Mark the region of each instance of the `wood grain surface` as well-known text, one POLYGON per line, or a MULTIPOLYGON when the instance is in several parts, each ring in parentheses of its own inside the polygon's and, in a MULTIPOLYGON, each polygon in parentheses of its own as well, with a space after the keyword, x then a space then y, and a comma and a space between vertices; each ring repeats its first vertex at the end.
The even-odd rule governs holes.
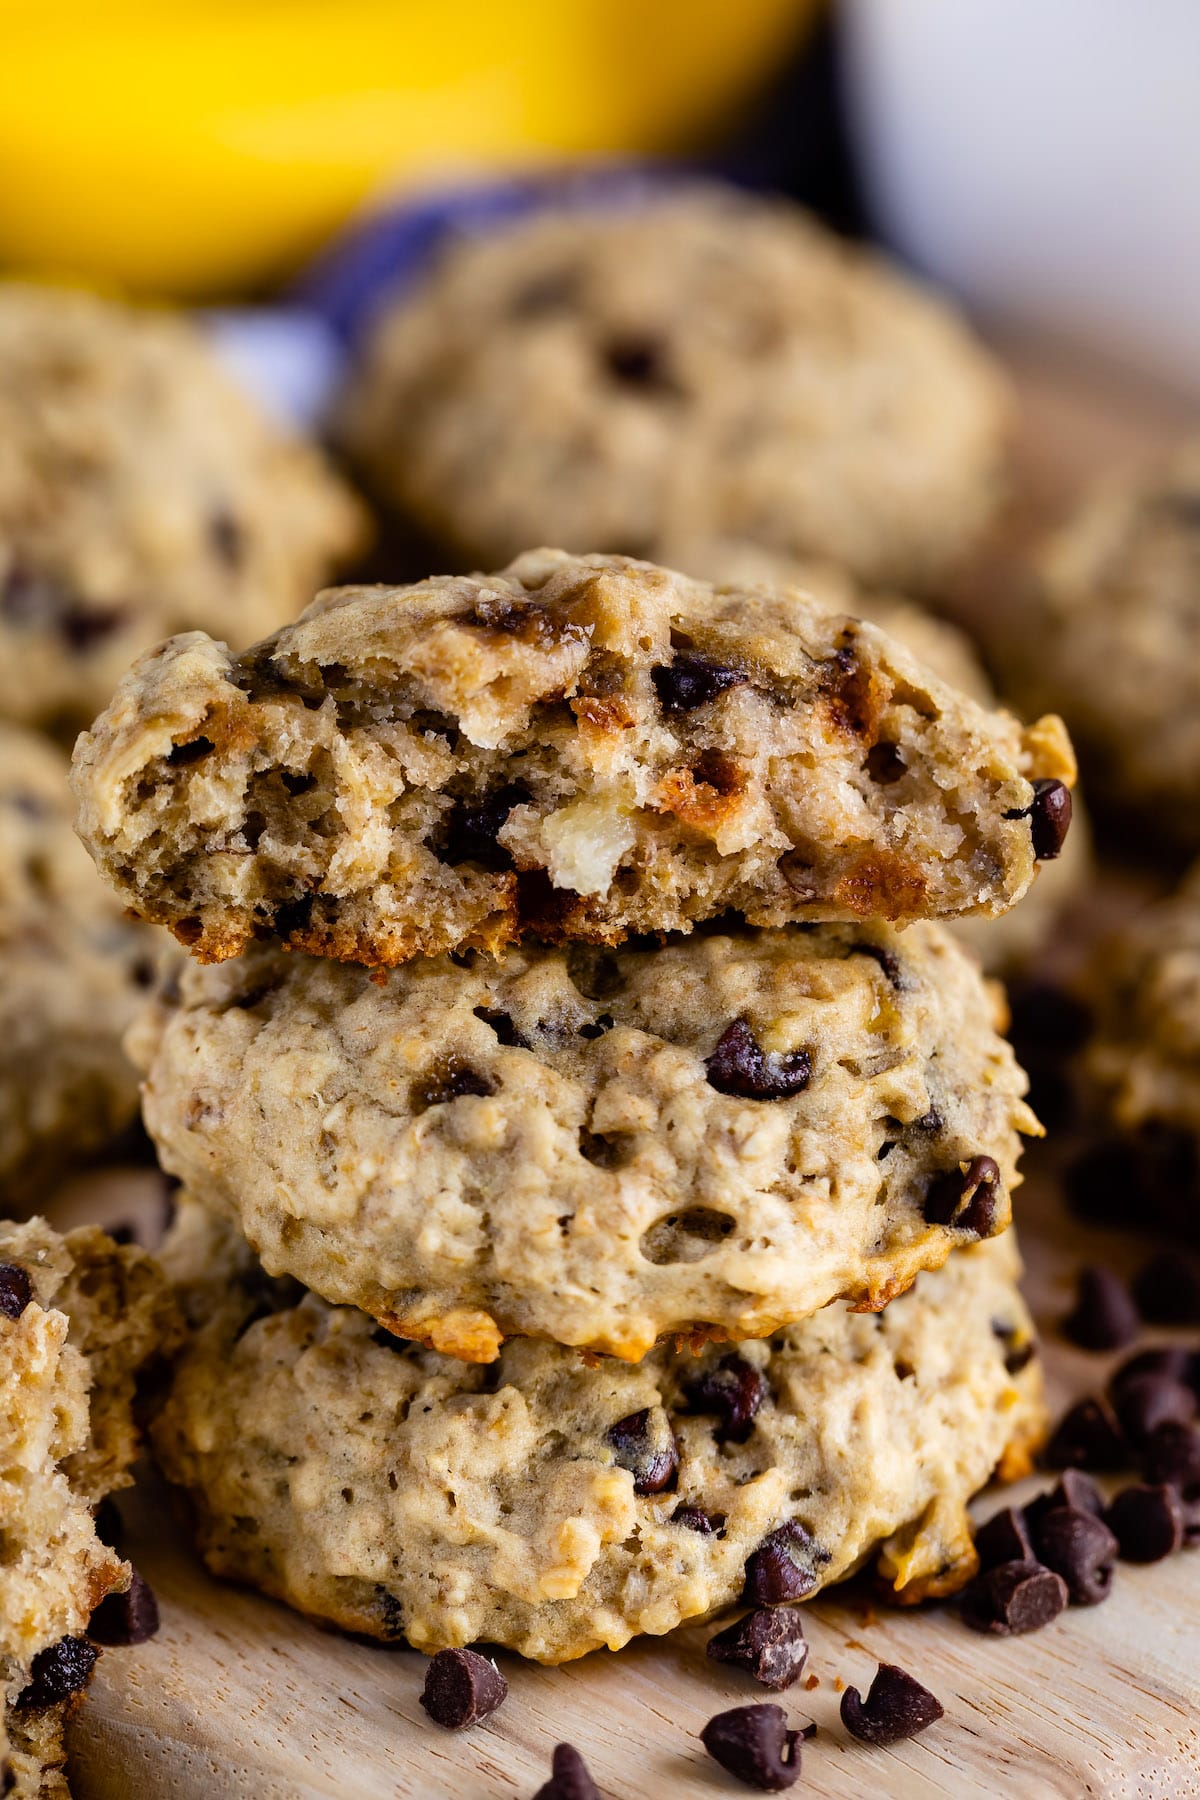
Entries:
MULTIPOLYGON (((705 1661, 705 1627, 549 1670, 501 1657, 511 1690, 507 1704, 480 1728, 456 1736, 429 1724, 418 1704, 425 1659, 326 1633, 275 1604, 209 1579, 192 1554, 164 1493, 149 1474, 123 1508, 131 1528, 130 1551, 160 1597, 163 1631, 145 1647, 105 1654, 73 1736, 72 1777, 77 1800, 352 1797, 356 1800, 521 1800, 546 1781, 553 1744, 567 1738, 584 1751, 605 1800, 688 1800, 748 1793, 705 1757, 697 1732, 715 1711, 767 1697, 746 1678, 705 1661)), ((1111 1599, 1094 1609, 1072 1609, 1045 1631, 1017 1640, 980 1639, 948 1607, 909 1613, 874 1609, 867 1589, 837 1591, 804 1607, 811 1677, 780 1697, 792 1722, 817 1721, 795 1792, 819 1800, 1081 1800, 1189 1800, 1200 1795, 1200 1549, 1147 1569, 1120 1566, 1111 1599), (837 1716, 841 1686, 868 1684, 877 1660, 899 1661, 941 1698, 947 1717, 917 1741, 872 1751, 850 1740, 837 1716)), ((1087 472, 1140 453, 1176 428, 1181 418, 1163 399, 1079 380, 1024 355, 1015 359, 1026 413, 1021 447, 1030 496, 1053 509, 1087 472)), ((1079 1228, 1063 1214, 1052 1146, 1033 1153, 1016 1206, 1054 1404, 1100 1385, 1112 1360, 1072 1350, 1056 1330, 1082 1258, 1133 1267, 1147 1245, 1079 1228)), ((75 1185, 60 1197, 56 1218, 115 1217, 160 1204, 156 1175, 112 1173, 75 1185)), ((1015 1491, 1019 1497, 1049 1483, 1044 1476, 1015 1491)))

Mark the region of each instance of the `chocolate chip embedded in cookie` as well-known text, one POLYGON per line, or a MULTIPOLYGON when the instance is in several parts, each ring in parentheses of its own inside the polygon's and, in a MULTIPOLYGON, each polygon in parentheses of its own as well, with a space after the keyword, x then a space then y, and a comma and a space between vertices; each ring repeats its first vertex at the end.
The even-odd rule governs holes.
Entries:
MULTIPOLYGON (((1011 1236, 963 1250, 876 1316, 835 1307, 738 1353, 762 1372, 765 1392, 742 1442, 722 1436, 720 1416, 694 1409, 692 1393, 728 1352, 659 1346, 637 1365, 592 1358, 541 1340, 511 1340, 490 1369, 409 1345, 385 1348, 363 1313, 309 1296, 258 1318, 255 1264, 234 1233, 189 1199, 166 1251, 196 1329, 153 1433, 165 1474, 189 1494, 209 1565, 347 1629, 433 1651, 488 1642, 554 1663, 734 1605, 758 1568, 752 1599, 779 1602, 810 1594, 857 1568, 882 1539, 904 1549, 889 1560, 899 1587, 923 1591, 934 1570, 963 1581, 973 1566, 966 1504, 1015 1442, 1027 1446, 1041 1426, 1037 1364, 1010 1376, 992 1318, 1011 1318, 1027 1329, 1011 1236), (670 1445, 671 1479, 644 1479, 658 1445, 670 1445)), ((769 1683, 783 1682, 802 1660, 802 1642, 785 1605, 776 1624, 754 1620, 738 1630, 732 1658, 769 1683)))
POLYGON ((470 945, 494 950, 521 937, 618 943, 631 934, 685 930, 732 909, 759 923, 1000 915, 1024 895, 1038 867, 1031 821, 1037 779, 1074 780, 1070 744, 1053 718, 1026 729, 944 686, 877 629, 788 594, 714 587, 647 564, 541 550, 494 576, 438 577, 409 588, 350 588, 323 594, 299 621, 239 658, 198 633, 175 638, 138 661, 74 757, 81 832, 103 872, 137 913, 168 926, 204 961, 230 957, 264 936, 319 954, 381 966, 470 945), (739 680, 698 682, 698 659, 740 675, 739 680), (687 680, 664 682, 682 655, 687 680))
MULTIPOLYGON (((976 967, 940 927, 920 924, 902 932, 831 925, 796 931, 699 932, 684 940, 610 950, 514 948, 500 961, 481 955, 409 962, 378 983, 362 968, 260 948, 233 962, 184 970, 178 993, 145 1017, 130 1044, 145 1072, 144 1117, 164 1164, 217 1212, 240 1221, 271 1272, 288 1272, 331 1300, 362 1307, 390 1331, 473 1361, 494 1359, 503 1337, 525 1333, 637 1360, 664 1334, 733 1339, 762 1336, 843 1296, 875 1309, 958 1247, 1007 1228, 1021 1132, 1038 1129, 1021 1098, 1025 1079, 992 1024, 992 998, 976 967)), ((728 1352, 689 1381, 687 1403, 724 1444, 745 1443, 766 1400, 769 1376, 743 1352, 728 1352)), ((634 1409, 607 1422, 612 1455, 652 1492, 672 1480, 671 1442, 661 1417, 634 1409)))
POLYGON ((433 270, 380 318, 340 405, 340 435, 379 492, 478 563, 496 563, 537 542, 649 555, 699 532, 757 541, 781 552, 825 557, 872 581, 937 582, 988 520, 1004 492, 1010 397, 997 367, 945 305, 872 255, 839 240, 796 206, 693 180, 629 205, 546 208, 500 229, 448 240, 433 270))
POLYGON ((220 638, 244 644, 292 617, 318 583, 357 548, 366 531, 360 507, 315 451, 266 417, 227 375, 199 331, 182 317, 129 308, 78 292, 0 282, 0 440, 8 447, 0 479, 0 717, 77 732, 104 705, 132 656, 175 631, 204 627, 220 638))

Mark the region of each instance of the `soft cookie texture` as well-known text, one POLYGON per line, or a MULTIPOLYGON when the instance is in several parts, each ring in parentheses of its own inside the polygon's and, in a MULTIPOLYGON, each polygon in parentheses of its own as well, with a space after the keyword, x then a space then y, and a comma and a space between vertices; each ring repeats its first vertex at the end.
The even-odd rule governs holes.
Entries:
POLYGON ((108 1493, 127 1485, 138 1444, 132 1409, 137 1376, 151 1359, 176 1347, 181 1326, 174 1301, 154 1260, 134 1247, 120 1247, 96 1227, 83 1227, 62 1237, 39 1218, 21 1226, 0 1221, 0 1519, 4 1553, 0 1563, 0 1694, 5 1702, 0 1734, 0 1788, 23 1797, 64 1794, 62 1729, 72 1693, 45 1704, 30 1703, 30 1674, 35 1657, 85 1633, 91 1612, 108 1593, 129 1587, 130 1567, 97 1536, 91 1509, 108 1493))
POLYGON ((366 531, 363 512, 316 452, 267 419, 228 377, 196 329, 180 317, 136 311, 80 293, 0 282, 0 715, 74 732, 96 715, 134 654, 173 632, 198 627, 245 644, 294 616, 317 586, 357 548, 366 531))
MULTIPOLYGON (((860 585, 831 565, 789 558, 744 542, 698 537, 665 547, 663 561, 714 583, 772 587, 782 593, 797 591, 832 613, 864 618, 901 644, 944 683, 990 709, 999 703, 973 642, 961 628, 905 596, 860 585)), ((1012 974, 1028 964, 1054 935, 1065 909, 1082 893, 1091 872, 1090 833, 1076 793, 1070 830, 1059 857, 1045 865, 1019 905, 997 918, 965 917, 953 922, 954 935, 971 948, 989 972, 1012 974)))
POLYGON ((1115 1126, 1140 1148, 1151 1206, 1167 1223, 1194 1237, 1200 1234, 1200 867, 1197 863, 1175 894, 1144 911, 1097 951, 1090 974, 1098 1030, 1087 1052, 1086 1069, 1115 1126))
POLYGON ((886 635, 791 593, 711 586, 650 564, 540 550, 496 576, 438 577, 408 588, 351 588, 323 594, 299 621, 239 658, 200 634, 178 637, 134 665, 105 714, 77 745, 74 770, 81 833, 105 875, 139 914, 166 924, 204 960, 231 957, 262 935, 320 954, 384 965, 467 945, 496 949, 529 931, 548 940, 619 941, 631 932, 680 930, 732 908, 759 922, 1000 914, 1020 898, 1035 875, 1039 812, 1049 792, 1068 804, 1074 761, 1060 721, 1047 717, 1028 730, 943 685, 886 635))
POLYGON ((124 917, 121 904, 97 876, 74 833, 67 761, 46 739, 0 722, 0 1204, 13 1211, 37 1200, 44 1185, 129 1125, 137 1114, 137 1076, 121 1048, 121 1038, 153 980, 160 950, 153 933, 124 917))
POLYGON ((1010 1478, 1025 1473, 1042 1429, 1041 1385, 1012 1235, 962 1252, 876 1316, 833 1307, 769 1340, 694 1354, 660 1349, 636 1367, 530 1341, 512 1342, 489 1370, 392 1342, 358 1311, 270 1290, 244 1253, 240 1263, 217 1223, 185 1205, 169 1256, 197 1329, 151 1432, 161 1467, 192 1501, 201 1549, 214 1572, 252 1583, 321 1620, 426 1650, 494 1642, 550 1664, 708 1615, 740 1598, 803 1599, 879 1552, 879 1576, 902 1600, 955 1590, 976 1567, 965 1502, 997 1469, 1010 1478))
POLYGON ((783 552, 827 557, 871 581, 923 586, 936 582, 974 539, 1002 497, 1010 410, 1007 386, 993 362, 946 307, 876 258, 837 239, 796 208, 711 184, 687 184, 636 207, 547 210, 502 230, 451 241, 427 278, 382 315, 341 406, 341 436, 378 491, 470 558, 495 565, 536 542, 662 558, 663 542, 702 531, 746 539, 783 552))
POLYGON ((167 999, 130 1039, 145 1073, 144 1116, 165 1168, 244 1230, 271 1274, 289 1273, 331 1300, 361 1307, 396 1332, 473 1361, 494 1358, 503 1337, 521 1332, 637 1360, 665 1333, 729 1339, 764 1335, 843 1296, 874 1309, 963 1244, 1007 1226, 1021 1133, 1039 1129, 1022 1098, 1026 1079, 994 1025, 995 1000, 971 961, 937 925, 720 933, 614 951, 519 948, 494 958, 416 960, 379 981, 360 968, 263 949, 217 967, 187 966, 177 999, 167 999))
POLYGON ((1139 476, 1102 486, 1039 548, 1029 568, 1023 618, 1007 608, 991 648, 1015 698, 1025 706, 1061 710, 1075 735, 1094 794, 1184 845, 1200 848, 1200 440, 1195 440, 1139 476))

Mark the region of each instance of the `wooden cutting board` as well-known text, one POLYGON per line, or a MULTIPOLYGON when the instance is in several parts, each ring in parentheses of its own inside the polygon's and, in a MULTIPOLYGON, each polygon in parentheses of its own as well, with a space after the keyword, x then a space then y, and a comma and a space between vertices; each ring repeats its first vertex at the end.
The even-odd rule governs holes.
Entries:
MULTIPOLYGON (((506 1705, 480 1728, 455 1736, 429 1724, 418 1704, 425 1659, 323 1632, 280 1606, 209 1579, 174 1522, 167 1497, 149 1473, 134 1499, 124 1499, 133 1556, 160 1598, 164 1627, 151 1644, 105 1655, 74 1731, 72 1777, 77 1800, 235 1800, 306 1800, 317 1795, 378 1800, 524 1800, 547 1778, 552 1746, 565 1738, 582 1748, 605 1800, 688 1800, 748 1793, 708 1760, 696 1735, 713 1712, 766 1697, 747 1680, 706 1663, 703 1627, 550 1670, 502 1658, 511 1693, 506 1705)), ((827 1800, 1082 1800, 1189 1800, 1200 1795, 1200 1549, 1144 1570, 1120 1566, 1112 1598, 1095 1609, 1072 1609, 1044 1632, 1010 1641, 983 1639, 965 1629, 950 1609, 875 1612, 866 1593, 835 1592, 804 1607, 811 1679, 781 1697, 792 1722, 817 1721, 795 1793, 827 1800), (867 1686, 877 1660, 894 1660, 917 1674, 943 1701, 947 1718, 920 1739, 884 1752, 855 1744, 839 1724, 841 1685, 867 1686)), ((1013 358, 1025 401, 1023 443, 1027 493, 1036 509, 1055 506, 1092 467, 1123 462, 1175 429, 1181 419, 1163 398, 1115 389, 1019 354, 1013 358)), ((1147 1246, 1077 1227, 1061 1211, 1051 1149, 1029 1157, 1032 1174, 1018 1197, 1029 1296, 1043 1332, 1052 1403, 1099 1387, 1112 1360, 1073 1350, 1056 1331, 1081 1259, 1133 1268, 1147 1246)), ((156 1176, 100 1176, 62 1195, 59 1219, 126 1216, 138 1200, 157 1205, 156 1176)), ((1015 1490, 1018 1499, 1047 1484, 1044 1477, 1015 1490)))

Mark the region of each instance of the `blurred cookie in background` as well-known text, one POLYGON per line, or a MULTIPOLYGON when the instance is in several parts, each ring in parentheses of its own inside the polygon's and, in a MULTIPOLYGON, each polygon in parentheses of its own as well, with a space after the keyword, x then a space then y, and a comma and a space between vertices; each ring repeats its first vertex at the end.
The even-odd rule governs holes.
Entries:
MULTIPOLYGON (((976 648, 965 630, 902 595, 863 587, 831 565, 785 557, 741 540, 695 537, 664 546, 663 561, 687 573, 721 584, 797 589, 832 612, 862 617, 894 637, 943 682, 993 710, 998 700, 976 648)), ((976 955, 987 972, 1011 975, 1029 964, 1051 939, 1064 910, 1078 900, 1092 868, 1090 829, 1078 791, 1074 792, 1072 823, 1059 857, 1039 864, 1038 876, 1020 904, 998 918, 974 917, 951 920, 949 928, 976 955)))
POLYGON ((12 1214, 41 1199, 43 1186, 105 1145, 133 1121, 137 1112, 137 1077, 121 1048, 121 1038, 154 978, 161 951, 157 934, 128 920, 74 834, 65 759, 49 741, 11 725, 0 724, 0 1205, 12 1214))
POLYGON ((702 531, 838 561, 865 580, 914 587, 934 585, 974 541, 1004 492, 1010 397, 1002 374, 948 308, 871 254, 841 241, 796 207, 712 183, 687 182, 624 204, 547 208, 503 227, 448 239, 430 272, 379 318, 340 403, 338 434, 380 495, 465 556, 493 567, 534 544, 655 556, 663 543, 702 531))
POLYGON ((1181 445, 1135 478, 1100 485, 1033 552, 1013 604, 979 614, 990 652, 1011 696, 1022 709, 1051 707, 1066 718, 1091 791, 1117 812, 1136 819, 1139 827, 1190 849, 1200 845, 1200 439, 1181 445))
POLYGON ((366 513, 316 450, 271 420, 228 378, 198 330, 181 317, 126 308, 94 296, 5 282, 0 285, 0 716, 72 734, 102 710, 123 670, 139 651, 180 629, 201 628, 242 645, 283 624, 368 537, 366 513))

